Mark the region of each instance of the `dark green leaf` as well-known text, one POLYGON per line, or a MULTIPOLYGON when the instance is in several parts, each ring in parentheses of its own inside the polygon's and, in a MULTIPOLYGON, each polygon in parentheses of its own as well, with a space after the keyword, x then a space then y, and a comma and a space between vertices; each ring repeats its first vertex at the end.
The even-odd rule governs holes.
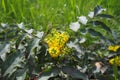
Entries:
POLYGON ((13 71, 14 73, 15 67, 17 67, 20 63, 21 61, 22 63, 22 57, 23 53, 22 53, 19 51, 15 53, 11 53, 9 56, 2 65, 2 75, 5 76, 8 74, 12 74, 13 71))
POLYGON ((0 44, 0 56, 7 53, 8 52, 10 48, 10 44, 6 42, 2 43, 4 44, 0 44))
POLYGON ((111 29, 105 24, 103 22, 99 21, 92 21, 89 23, 91 23, 96 26, 100 25, 102 28, 111 33, 112 33, 111 29))
POLYGON ((116 31, 112 30, 112 34, 113 38, 117 40, 118 36, 115 32, 116 31))
POLYGON ((25 68, 26 69, 21 69, 17 70, 16 75, 16 80, 25 80, 26 74, 27 69, 25 68))
POLYGON ((102 8, 98 5, 94 8, 94 16, 96 16, 102 8))
POLYGON ((0 42, 4 41, 5 37, 5 32, 1 31, 3 32, 0 32, 0 42))
POLYGON ((28 54, 29 54, 28 57, 31 57, 29 56, 34 54, 33 50, 34 48, 39 46, 40 39, 38 38, 34 38, 34 40, 30 43, 29 44, 27 48, 28 54))
POLYGON ((113 16, 106 14, 99 14, 96 16, 100 17, 107 18, 115 18, 113 16))
POLYGON ((105 40, 105 38, 100 32, 96 31, 93 29, 88 29, 88 31, 91 35, 95 36, 99 36, 101 39, 105 40))
POLYGON ((75 79, 79 79, 88 80, 88 79, 87 75, 74 68, 67 66, 66 66, 62 68, 62 71, 67 74, 71 76, 71 77, 75 79))
POLYGON ((28 71, 31 77, 33 74, 36 74, 36 70, 35 70, 37 67, 36 68, 37 64, 35 61, 35 59, 34 55, 30 55, 29 59, 27 59, 27 64, 26 64, 28 71))
POLYGON ((15 38, 18 37, 18 30, 14 29, 12 30, 8 30, 5 35, 6 37, 6 39, 7 41, 15 38))
MULTIPOLYGON (((0 57, 0 64, 4 63, 3 62, 3 61, 0 57)), ((1 67, 3 66, 0 65, 0 70, 1 72, 1 67)))
POLYGON ((5 40, 2 36, 2 39, 0 36, 0 42, 3 42, 5 40))
POLYGON ((56 68, 51 68, 53 69, 48 69, 43 72, 38 79, 39 80, 48 80, 49 78, 57 76, 59 74, 59 70, 56 68))
POLYGON ((101 76, 97 78, 100 80, 114 80, 114 77, 111 75, 101 75, 101 76))
POLYGON ((16 42, 16 47, 17 49, 19 45, 27 35, 28 34, 23 34, 20 36, 19 37, 16 42))

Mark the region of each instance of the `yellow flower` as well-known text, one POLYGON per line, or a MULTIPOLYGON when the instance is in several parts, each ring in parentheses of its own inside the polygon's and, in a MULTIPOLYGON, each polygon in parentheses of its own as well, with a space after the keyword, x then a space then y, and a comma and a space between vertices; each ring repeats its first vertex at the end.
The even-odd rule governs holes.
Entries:
POLYGON ((117 66, 120 66, 120 56, 116 56, 116 57, 109 60, 109 63, 113 65, 115 62, 117 66))
POLYGON ((72 50, 67 46, 64 46, 61 52, 65 54, 69 54, 72 50))
POLYGON ((50 57, 58 57, 60 53, 60 49, 57 47, 50 47, 48 50, 50 55, 52 56, 50 57))
MULTIPOLYGON (((48 51, 52 58, 53 57, 57 57, 61 54, 64 47, 69 38, 69 34, 68 36, 67 32, 59 32, 55 29, 53 29, 50 34, 47 35, 44 41, 47 43, 49 48, 48 51)), ((64 54, 64 53, 63 52, 63 54, 64 54)))
POLYGON ((64 32, 60 35, 63 37, 63 41, 66 42, 68 41, 69 37, 67 33, 65 32, 64 32))
POLYGON ((110 46, 109 45, 108 50, 112 51, 117 52, 117 51, 120 47, 120 46, 116 45, 117 46, 110 46))

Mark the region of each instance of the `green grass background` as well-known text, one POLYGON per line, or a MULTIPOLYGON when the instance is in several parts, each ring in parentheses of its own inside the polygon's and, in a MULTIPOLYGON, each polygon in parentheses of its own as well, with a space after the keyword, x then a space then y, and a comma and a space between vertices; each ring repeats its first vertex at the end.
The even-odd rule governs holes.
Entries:
POLYGON ((96 5, 101 5, 103 7, 107 8, 107 13, 111 14, 112 15, 116 16, 119 18, 116 20, 120 21, 119 19, 120 13, 120 0, 0 0, 0 24, 1 22, 6 23, 17 23, 24 22, 30 28, 32 28, 40 30, 41 28, 45 29, 52 26, 53 27, 58 27, 67 26, 72 22, 76 21, 78 15, 79 16, 84 15, 88 15, 89 12, 93 10, 96 5))

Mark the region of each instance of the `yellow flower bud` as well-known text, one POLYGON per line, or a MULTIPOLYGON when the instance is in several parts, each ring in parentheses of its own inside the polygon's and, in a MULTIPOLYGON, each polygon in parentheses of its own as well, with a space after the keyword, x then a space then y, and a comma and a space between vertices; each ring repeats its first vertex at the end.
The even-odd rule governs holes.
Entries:
POLYGON ((69 34, 68 36, 67 32, 63 32, 61 33, 59 32, 55 29, 53 29, 50 34, 47 35, 45 39, 45 41, 48 45, 49 48, 48 51, 52 58, 53 57, 58 57, 62 51, 63 47, 64 49, 65 44, 68 40, 69 38, 69 34))
POLYGON ((50 47, 48 50, 50 55, 52 56, 50 57, 58 57, 60 53, 60 49, 56 47, 50 47))
POLYGON ((116 45, 117 46, 110 46, 109 45, 108 50, 112 51, 117 52, 117 51, 120 47, 120 46, 116 45))
POLYGON ((116 57, 109 60, 109 63, 113 65, 115 62, 117 66, 120 66, 120 56, 116 56, 116 57))

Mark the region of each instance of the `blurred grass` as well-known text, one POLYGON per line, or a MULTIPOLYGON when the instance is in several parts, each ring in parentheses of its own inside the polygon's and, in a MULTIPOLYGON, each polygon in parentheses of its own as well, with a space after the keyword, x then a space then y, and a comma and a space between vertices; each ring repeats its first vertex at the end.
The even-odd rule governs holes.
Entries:
POLYGON ((120 16, 119 14, 120 8, 120 1, 118 0, 0 0, 0 24, 1 22, 8 23, 18 23, 23 22, 29 25, 28 26, 28 27, 40 30, 42 27, 44 31, 45 30, 49 27, 57 27, 64 28, 64 26, 68 26, 70 22, 72 22, 76 21, 76 17, 82 15, 87 15, 89 11, 93 11, 93 9, 96 5, 100 5, 108 9, 107 13, 108 12, 110 14, 120 16))
MULTIPOLYGON (((18 23, 23 22, 28 25, 27 26, 27 27, 32 28, 39 30, 42 28, 44 30, 48 30, 49 27, 54 27, 63 28, 63 29, 67 27, 70 23, 75 21, 77 20, 77 16, 85 15, 86 17, 90 11, 94 11, 93 10, 96 5, 99 5, 105 8, 107 8, 107 13, 112 15, 115 16, 117 22, 118 20, 119 22, 117 25, 119 25, 118 27, 120 27, 120 5, 120 0, 0 0, 0 23, 18 23)), ((112 25, 117 23, 115 22, 108 25, 114 28, 119 31, 118 28, 117 28, 112 25)))

